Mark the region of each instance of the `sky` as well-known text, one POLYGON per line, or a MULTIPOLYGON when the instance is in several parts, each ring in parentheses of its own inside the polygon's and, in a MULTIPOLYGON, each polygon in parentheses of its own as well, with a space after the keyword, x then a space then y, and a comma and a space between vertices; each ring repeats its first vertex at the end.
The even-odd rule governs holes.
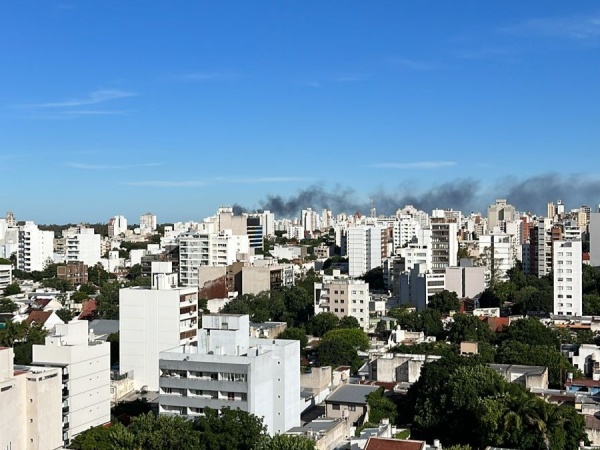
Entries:
POLYGON ((33 220, 39 223, 102 222, 119 213, 135 224, 144 212, 156 213, 159 222, 197 220, 214 213, 219 206, 238 204, 250 210, 267 207, 293 215, 300 202, 314 208, 367 209, 371 197, 380 212, 391 213, 409 201, 417 206, 477 210, 504 196, 519 209, 545 211, 546 202, 562 198, 568 209, 600 202, 600 4, 596 1, 355 1, 351 0, 307 1, 52 1, 5 0, 0 6, 0 166, 4 181, 0 207, 14 212, 18 220, 33 220))

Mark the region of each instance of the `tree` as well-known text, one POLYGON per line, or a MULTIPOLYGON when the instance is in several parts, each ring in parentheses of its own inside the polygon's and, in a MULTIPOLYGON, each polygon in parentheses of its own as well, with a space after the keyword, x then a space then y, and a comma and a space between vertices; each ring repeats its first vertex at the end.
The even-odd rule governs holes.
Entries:
POLYGON ((451 311, 458 311, 460 304, 457 293, 446 290, 442 291, 434 294, 430 299, 427 306, 429 308, 438 310, 443 313, 448 313, 451 311))
POLYGON ((261 450, 316 450, 315 443, 316 442, 311 439, 302 436, 286 435, 278 434, 268 440, 261 448, 261 450))
POLYGON ((333 338, 320 342, 316 350, 318 366, 334 366, 334 367, 342 365, 351 367, 353 373, 361 366, 362 362, 358 356, 356 347, 344 340, 339 338, 333 338))
POLYGON ((121 286, 117 281, 104 283, 100 289, 100 293, 96 299, 98 313, 101 319, 119 320, 119 290, 121 286))
POLYGON ((19 294, 22 292, 18 283, 14 282, 14 283, 7 285, 4 289, 4 295, 9 296, 19 294))
POLYGON ((490 288, 486 288, 481 294, 479 298, 479 307, 483 308, 487 308, 498 307, 501 305, 501 301, 500 297, 496 294, 495 290, 490 288))
POLYGON ((539 345, 548 346, 556 349, 559 343, 558 338, 555 332, 543 324, 539 319, 532 317, 528 317, 514 322, 509 326, 504 329, 501 338, 504 341, 516 341, 530 345, 539 345))
MULTIPOLYGON (((123 449, 134 449, 134 447, 126 447, 121 445, 125 438, 124 433, 131 433, 123 427, 119 422, 108 427, 99 426, 91 428, 79 434, 74 438, 69 447, 70 449, 81 450, 112 450, 116 448, 123 449)), ((134 435, 130 435, 130 440, 134 435)))
POLYGON ((151 412, 134 418, 128 430, 134 437, 133 441, 137 448, 145 449, 164 450, 178 449, 185 450, 197 450, 200 446, 200 442, 199 435, 194 432, 194 423, 182 417, 174 416, 160 416, 156 417, 151 412))
POLYGON ((200 440, 203 445, 199 447, 200 449, 211 450, 226 450, 230 449, 251 450, 259 448, 268 441, 268 436, 266 432, 266 428, 263 424, 261 419, 251 414, 238 410, 233 410, 229 408, 222 408, 220 415, 216 410, 205 408, 205 415, 198 418, 196 422, 195 428, 200 434, 200 440))
POLYGON ((50 288, 63 292, 73 291, 74 288, 71 282, 67 280, 58 278, 47 278, 42 280, 41 284, 43 287, 50 288))
POLYGON ((453 317, 454 320, 450 326, 448 333, 448 339, 452 342, 457 344, 464 341, 490 342, 493 336, 492 332, 487 324, 475 316, 463 314, 455 314, 453 317))
POLYGON ((308 339, 305 330, 302 328, 296 328, 292 327, 286 329, 277 336, 277 339, 285 339, 296 340, 300 341, 300 350, 304 349, 308 343, 308 339))
POLYGON ((0 298, 0 313, 11 313, 17 310, 18 309, 18 305, 14 302, 11 300, 7 298, 0 298))
POLYGON ((344 316, 340 321, 338 325, 339 328, 347 328, 352 329, 356 328, 358 329, 362 328, 360 324, 356 318, 352 316, 344 316))
POLYGON ((328 312, 323 312, 316 315, 312 318, 308 324, 307 331, 313 335, 319 337, 323 336, 329 331, 335 329, 339 324, 339 319, 334 313, 328 312))
POLYGON ((61 308, 60 310, 56 311, 57 316, 64 322, 66 323, 72 320, 75 315, 75 313, 69 309, 67 308, 61 308))
POLYGON ((110 278, 110 274, 106 271, 101 263, 97 263, 96 265, 88 268, 88 277, 89 283, 93 283, 98 286, 102 286, 105 282, 106 284, 110 278))
POLYGON ((391 424, 396 423, 397 413, 396 405, 390 400, 384 396, 384 388, 379 388, 378 390, 370 393, 367 398, 367 402, 369 410, 369 423, 375 424, 379 424, 382 419, 389 419, 391 424))
POLYGON ((350 344, 354 347, 360 350, 365 351, 369 349, 370 345, 369 339, 365 332, 361 329, 345 329, 339 328, 327 332, 322 338, 321 342, 325 342, 331 340, 348 342, 350 344))
POLYGON ((369 285, 369 290, 386 290, 387 288, 384 281, 383 272, 383 267, 377 267, 367 272, 363 275, 357 278, 366 281, 369 285))

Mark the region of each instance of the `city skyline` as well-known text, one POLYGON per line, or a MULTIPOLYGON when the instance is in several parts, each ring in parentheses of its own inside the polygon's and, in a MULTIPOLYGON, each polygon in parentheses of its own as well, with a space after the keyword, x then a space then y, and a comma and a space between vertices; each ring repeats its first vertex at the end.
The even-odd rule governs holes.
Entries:
POLYGON ((597 125, 600 28, 600 9, 594 2, 522 2, 442 4, 383 2, 368 5, 356 2, 306 3, 197 3, 186 5, 74 1, 51 4, 21 2, 4 5, 0 35, 7 44, 0 52, 5 67, 1 74, 0 161, 9 191, 2 206, 18 217, 40 223, 104 222, 117 213, 134 220, 148 210, 156 214, 161 222, 198 219, 214 213, 219 206, 238 204, 251 210, 305 199, 304 207, 359 210, 367 215, 370 196, 381 213, 410 202, 425 210, 437 207, 483 212, 497 198, 506 198, 519 209, 543 213, 547 202, 562 199, 568 208, 597 204, 600 179, 591 169, 599 162, 596 150, 600 135, 597 125))

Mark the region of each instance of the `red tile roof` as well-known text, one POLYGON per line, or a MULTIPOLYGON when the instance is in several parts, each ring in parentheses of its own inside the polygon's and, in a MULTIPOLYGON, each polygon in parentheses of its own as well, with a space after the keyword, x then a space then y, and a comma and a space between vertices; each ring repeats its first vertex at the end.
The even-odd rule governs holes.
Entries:
POLYGON ((567 386, 571 386, 572 385, 577 386, 596 387, 600 387, 600 380, 596 381, 597 380, 583 379, 573 379, 575 380, 568 381, 564 384, 567 386))
POLYGON ((378 438, 370 437, 364 450, 423 450, 425 447, 425 442, 423 441, 402 440, 390 439, 378 438))
POLYGON ((30 312, 29 316, 27 317, 26 322, 31 325, 33 323, 43 325, 48 319, 52 314, 52 311, 37 311, 35 310, 30 312))
POLYGON ((96 313, 97 309, 96 300, 94 299, 89 299, 84 301, 82 307, 82 311, 78 317, 79 320, 92 320, 96 318, 96 313))

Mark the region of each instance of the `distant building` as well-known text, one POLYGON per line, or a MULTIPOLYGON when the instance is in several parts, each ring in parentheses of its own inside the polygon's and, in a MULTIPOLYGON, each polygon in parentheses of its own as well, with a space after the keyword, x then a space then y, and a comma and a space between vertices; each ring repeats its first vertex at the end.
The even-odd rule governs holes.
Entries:
POLYGON ((68 230, 62 235, 65 239, 66 252, 65 257, 67 263, 74 262, 82 262, 89 267, 97 264, 101 259, 101 236, 95 233, 94 228, 79 227, 74 228, 76 229, 68 230))
POLYGON ((325 416, 329 418, 345 418, 351 426, 359 426, 368 421, 368 411, 367 398, 369 394, 380 388, 376 386, 353 384, 341 385, 338 389, 337 389, 325 399, 325 416))
POLYGON ((383 259, 387 257, 387 229, 379 226, 359 226, 347 229, 347 247, 349 266, 349 275, 352 277, 358 277, 371 270, 381 266, 383 259))
POLYGON ((12 265, 8 264, 0 264, 0 290, 2 290, 12 283, 12 265))
POLYGON ((48 263, 53 261, 54 239, 54 231, 42 231, 32 222, 28 221, 23 225, 19 227, 19 234, 18 241, 19 243, 17 255, 17 269, 28 272, 37 271, 42 271, 48 263))
POLYGON ((581 241, 556 241, 554 244, 554 274, 553 278, 554 288, 554 315, 582 316, 582 245, 581 241))
POLYGON ((69 281, 75 286, 82 284, 88 283, 88 266, 84 262, 80 261, 75 261, 73 262, 69 262, 64 265, 57 266, 57 278, 69 281))
POLYGON ((157 229, 157 220, 156 215, 153 214, 149 212, 140 217, 140 234, 149 234, 153 232, 157 229))
POLYGON ((499 225, 501 226, 503 222, 513 221, 517 216, 514 206, 507 204, 507 199, 498 199, 494 205, 488 206, 488 227, 491 231, 495 227, 499 225))
POLYGON ((356 280, 343 277, 325 276, 322 282, 314 284, 314 313, 329 312, 333 313, 340 319, 347 316, 356 318, 358 322, 364 330, 368 330, 370 326, 369 321, 369 284, 362 280, 356 280))
POLYGON ((108 220, 108 237, 115 237, 125 233, 127 230, 127 221, 125 217, 121 215, 117 215, 108 220))
POLYGON ((595 267, 600 266, 600 212, 589 213, 589 223, 590 245, 590 264, 595 267))
POLYGON ((197 346, 180 346, 160 353, 160 378, 159 413, 192 417, 201 415, 207 407, 218 410, 225 407, 249 412, 261 418, 269 434, 283 433, 292 428, 300 425, 301 404, 300 391, 300 354, 299 341, 249 338, 249 315, 210 314, 202 316, 202 324, 197 346))

